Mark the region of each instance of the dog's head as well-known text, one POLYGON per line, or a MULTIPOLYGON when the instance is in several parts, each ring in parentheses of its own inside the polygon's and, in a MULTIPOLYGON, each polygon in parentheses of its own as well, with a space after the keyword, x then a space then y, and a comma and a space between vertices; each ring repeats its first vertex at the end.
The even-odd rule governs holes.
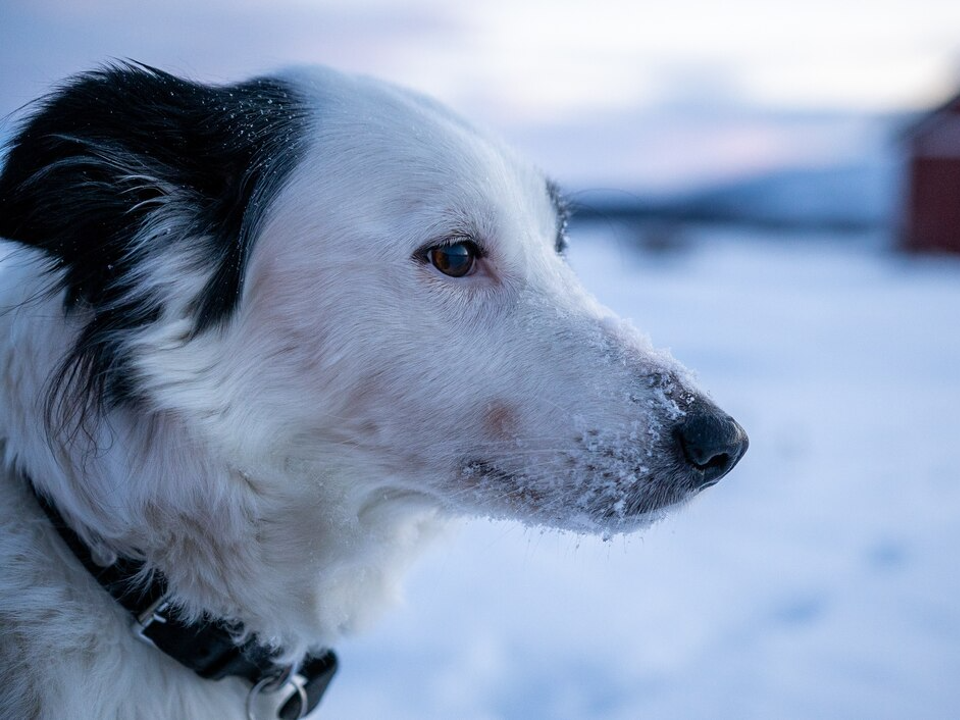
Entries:
POLYGON ((741 428, 700 393, 683 367, 598 303, 582 288, 564 259, 567 208, 556 186, 502 145, 425 98, 377 82, 324 71, 297 72, 234 86, 207 87, 141 67, 122 66, 80 77, 50 97, 25 125, 12 145, 0 184, 0 236, 38 248, 50 259, 75 336, 50 388, 49 417, 60 433, 118 411, 176 422, 197 446, 252 476, 270 477, 360 498, 407 498, 455 512, 513 518, 556 527, 607 533, 629 530, 719 479, 739 460, 748 443, 741 428))

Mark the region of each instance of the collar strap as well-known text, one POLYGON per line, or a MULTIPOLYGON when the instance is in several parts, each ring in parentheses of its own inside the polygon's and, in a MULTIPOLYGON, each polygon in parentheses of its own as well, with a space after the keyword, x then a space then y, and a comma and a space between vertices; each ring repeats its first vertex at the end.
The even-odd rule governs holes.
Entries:
POLYGON ((150 573, 144 584, 144 562, 123 557, 106 567, 96 563, 88 546, 67 524, 55 506, 31 482, 29 484, 41 507, 61 538, 84 567, 110 595, 133 616, 132 629, 136 636, 207 680, 218 680, 230 676, 241 677, 252 683, 251 696, 248 700, 248 717, 253 717, 249 701, 262 692, 272 692, 290 685, 295 691, 278 711, 277 720, 296 720, 309 714, 318 704, 337 669, 337 657, 330 649, 308 656, 297 666, 275 663, 276 650, 250 639, 238 642, 237 638, 242 636, 242 625, 209 616, 195 622, 186 622, 180 618, 169 599, 166 580, 160 572, 150 573))

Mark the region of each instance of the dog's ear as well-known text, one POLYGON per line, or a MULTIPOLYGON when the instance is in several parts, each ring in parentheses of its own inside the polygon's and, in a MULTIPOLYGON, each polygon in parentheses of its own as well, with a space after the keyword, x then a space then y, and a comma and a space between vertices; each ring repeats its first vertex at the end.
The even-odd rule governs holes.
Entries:
POLYGON ((234 310, 241 291, 246 261, 265 207, 296 164, 306 125, 305 104, 289 83, 266 78, 232 86, 208 86, 186 81, 147 66, 122 64, 79 76, 42 101, 11 143, 0 181, 0 236, 37 248, 45 252, 64 287, 68 312, 92 309, 64 373, 84 375, 119 400, 126 392, 119 368, 124 360, 120 351, 124 332, 142 327, 161 316, 168 298, 150 281, 148 269, 178 257, 189 257, 202 277, 202 290, 189 299, 195 334, 218 324, 234 310))
POLYGON ((174 236, 152 237, 153 242, 174 243, 187 236, 208 246, 210 257, 221 262, 199 307, 199 329, 219 320, 236 300, 236 292, 263 196, 280 184, 297 158, 290 150, 302 135, 303 110, 291 87, 279 81, 262 79, 235 86, 212 87, 189 82, 145 66, 124 64, 80 76, 44 100, 13 141, 0 182, 0 236, 44 249, 66 273, 69 303, 85 302, 99 310, 112 289, 112 280, 156 248, 133 247, 145 224, 160 215, 179 226, 174 236))

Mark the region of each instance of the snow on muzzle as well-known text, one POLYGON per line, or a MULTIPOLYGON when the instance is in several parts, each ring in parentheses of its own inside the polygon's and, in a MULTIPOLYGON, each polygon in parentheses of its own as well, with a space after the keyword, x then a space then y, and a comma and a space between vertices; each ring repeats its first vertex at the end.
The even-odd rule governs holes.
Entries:
POLYGON ((678 504, 719 481, 740 460, 748 447, 748 436, 737 422, 702 396, 685 390, 683 401, 672 405, 672 412, 647 413, 614 429, 577 417, 567 443, 542 444, 518 438, 513 452, 476 453, 460 464, 458 503, 482 514, 584 532, 608 534, 635 530, 662 516, 663 511, 678 504))

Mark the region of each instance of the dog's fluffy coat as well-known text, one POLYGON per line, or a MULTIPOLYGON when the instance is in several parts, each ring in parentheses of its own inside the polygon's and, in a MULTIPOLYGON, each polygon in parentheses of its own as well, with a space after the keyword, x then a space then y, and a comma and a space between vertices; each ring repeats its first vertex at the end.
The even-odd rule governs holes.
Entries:
POLYGON ((626 532, 694 493, 702 485, 678 451, 670 430, 692 407, 706 404, 683 369, 584 293, 563 260, 565 209, 554 186, 507 149, 430 100, 379 82, 321 70, 298 71, 233 86, 205 87, 141 66, 119 66, 79 77, 40 102, 10 146, 0 183, 0 441, 3 451, 0 512, 0 712, 3 718, 131 718, 182 720, 241 718, 247 688, 240 680, 204 681, 132 636, 129 618, 69 554, 36 504, 27 476, 106 563, 119 555, 139 558, 165 575, 183 615, 229 618, 294 659, 358 626, 391 596, 408 559, 450 514, 479 514, 589 532, 626 532), (475 270, 462 279, 446 276, 429 262, 429 249, 457 242, 476 249, 475 270))

